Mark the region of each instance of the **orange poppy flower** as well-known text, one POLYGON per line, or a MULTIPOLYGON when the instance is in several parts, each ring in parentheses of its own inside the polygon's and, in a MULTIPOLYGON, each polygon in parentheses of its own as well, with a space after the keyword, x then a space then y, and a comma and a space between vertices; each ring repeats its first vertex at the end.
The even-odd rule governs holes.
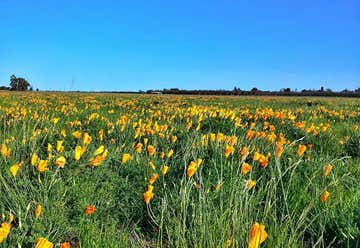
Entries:
POLYGON ((60 247, 61 248, 71 248, 71 246, 70 242, 63 242, 60 247))
POLYGON ((155 183, 156 179, 157 181, 158 175, 157 173, 153 173, 151 176, 150 180, 149 181, 149 182, 152 186, 153 183, 155 183))
POLYGON ((256 222, 252 226, 250 232, 248 244, 248 248, 258 248, 262 242, 263 243, 267 238, 267 233, 265 230, 265 225, 260 224, 256 222))
POLYGON ((35 245, 35 248, 53 248, 53 243, 49 241, 45 238, 41 237, 42 238, 38 238, 35 245))
POLYGON ((188 177, 192 177, 195 173, 197 169, 197 164, 195 162, 191 161, 189 167, 188 165, 187 174, 188 177))
POLYGON ((36 218, 39 218, 41 214, 42 210, 42 206, 39 204, 37 204, 35 210, 35 214, 36 218))
POLYGON ((232 146, 227 145, 225 151, 225 156, 226 158, 231 154, 234 152, 234 147, 232 146))
POLYGON ((247 163, 245 162, 242 164, 241 173, 244 175, 251 171, 252 167, 253 166, 251 166, 247 163))
POLYGON ((308 148, 304 145, 299 145, 297 152, 298 157, 299 156, 302 156, 306 150, 308 148))
POLYGON ((282 143, 278 142, 276 144, 276 151, 275 156, 276 158, 280 158, 283 152, 283 147, 282 143))
POLYGON ((332 169, 332 165, 328 164, 324 167, 324 175, 325 177, 329 175, 332 169))
POLYGON ((143 193, 144 202, 147 204, 149 204, 150 200, 154 197, 154 193, 152 192, 153 191, 148 189, 147 191, 143 193))
POLYGON ((244 146, 240 151, 240 155, 242 156, 242 160, 245 160, 249 153, 248 148, 249 147, 244 146))
POLYGON ((142 149, 143 145, 142 143, 138 143, 135 147, 135 149, 136 153, 140 153, 142 149))
POLYGON ((325 203, 325 202, 328 198, 330 195, 331 194, 327 191, 326 191, 322 194, 321 198, 321 202, 324 203, 325 203))
POLYGON ((88 215, 90 215, 94 213, 96 209, 95 206, 91 205, 88 205, 85 210, 85 214, 88 215))
POLYGON ((150 144, 147 148, 147 151, 151 157, 152 156, 154 155, 156 151, 154 147, 151 145, 150 144))

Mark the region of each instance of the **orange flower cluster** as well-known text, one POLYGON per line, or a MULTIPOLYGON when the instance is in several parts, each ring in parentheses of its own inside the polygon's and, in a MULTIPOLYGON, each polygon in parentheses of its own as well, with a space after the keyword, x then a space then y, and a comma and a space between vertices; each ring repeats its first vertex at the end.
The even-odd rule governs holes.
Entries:
POLYGON ((254 157, 253 155, 253 160, 256 161, 258 161, 263 168, 266 168, 268 164, 270 155, 269 153, 266 155, 264 155, 258 152, 255 152, 254 157))

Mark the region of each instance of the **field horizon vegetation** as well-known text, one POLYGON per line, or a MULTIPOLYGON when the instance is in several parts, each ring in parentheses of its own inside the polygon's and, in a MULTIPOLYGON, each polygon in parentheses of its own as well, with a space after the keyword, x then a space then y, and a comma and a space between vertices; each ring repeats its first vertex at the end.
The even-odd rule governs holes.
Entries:
MULTIPOLYGON (((252 96, 296 96, 315 97, 319 96, 324 97, 360 97, 360 87, 356 87, 355 89, 346 88, 342 90, 335 91, 330 88, 326 88, 322 86, 318 89, 300 89, 282 88, 279 90, 268 90, 258 89, 257 87, 253 87, 249 90, 244 89, 234 86, 233 90, 220 89, 214 90, 198 89, 194 90, 188 89, 171 88, 142 90, 136 91, 81 91, 77 90, 69 91, 62 91, 40 90, 40 91, 50 93, 99 93, 133 94, 164 94, 187 95, 215 95, 252 96)), ((34 85, 29 83, 28 80, 22 77, 17 77, 14 75, 10 75, 9 86, 0 85, 0 91, 39 91, 34 85)))
POLYGON ((360 247, 360 98, 245 96, 237 97, 209 96, 101 94, 26 92, 0 92, 0 143, 1 147, 0 162, 0 247, 68 248, 73 247, 222 247, 360 247))

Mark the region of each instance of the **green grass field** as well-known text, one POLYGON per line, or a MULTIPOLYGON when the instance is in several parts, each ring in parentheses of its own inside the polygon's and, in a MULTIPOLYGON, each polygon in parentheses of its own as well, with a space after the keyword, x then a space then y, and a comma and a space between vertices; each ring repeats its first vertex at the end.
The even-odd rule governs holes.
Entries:
POLYGON ((360 99, 326 98, 183 96, 53 93, 4 93, 0 94, 0 164, 0 214, 0 247, 68 248, 73 247, 300 247, 360 247, 360 99))

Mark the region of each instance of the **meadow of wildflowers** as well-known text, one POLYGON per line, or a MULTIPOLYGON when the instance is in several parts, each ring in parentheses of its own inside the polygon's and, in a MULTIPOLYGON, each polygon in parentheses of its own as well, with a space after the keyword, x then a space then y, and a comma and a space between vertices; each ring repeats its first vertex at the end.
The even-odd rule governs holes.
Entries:
POLYGON ((0 191, 0 247, 68 248, 73 247, 279 247, 360 247, 360 99, 316 98, 177 96, 61 93, 16 93, 2 92, 0 96, 0 191))

